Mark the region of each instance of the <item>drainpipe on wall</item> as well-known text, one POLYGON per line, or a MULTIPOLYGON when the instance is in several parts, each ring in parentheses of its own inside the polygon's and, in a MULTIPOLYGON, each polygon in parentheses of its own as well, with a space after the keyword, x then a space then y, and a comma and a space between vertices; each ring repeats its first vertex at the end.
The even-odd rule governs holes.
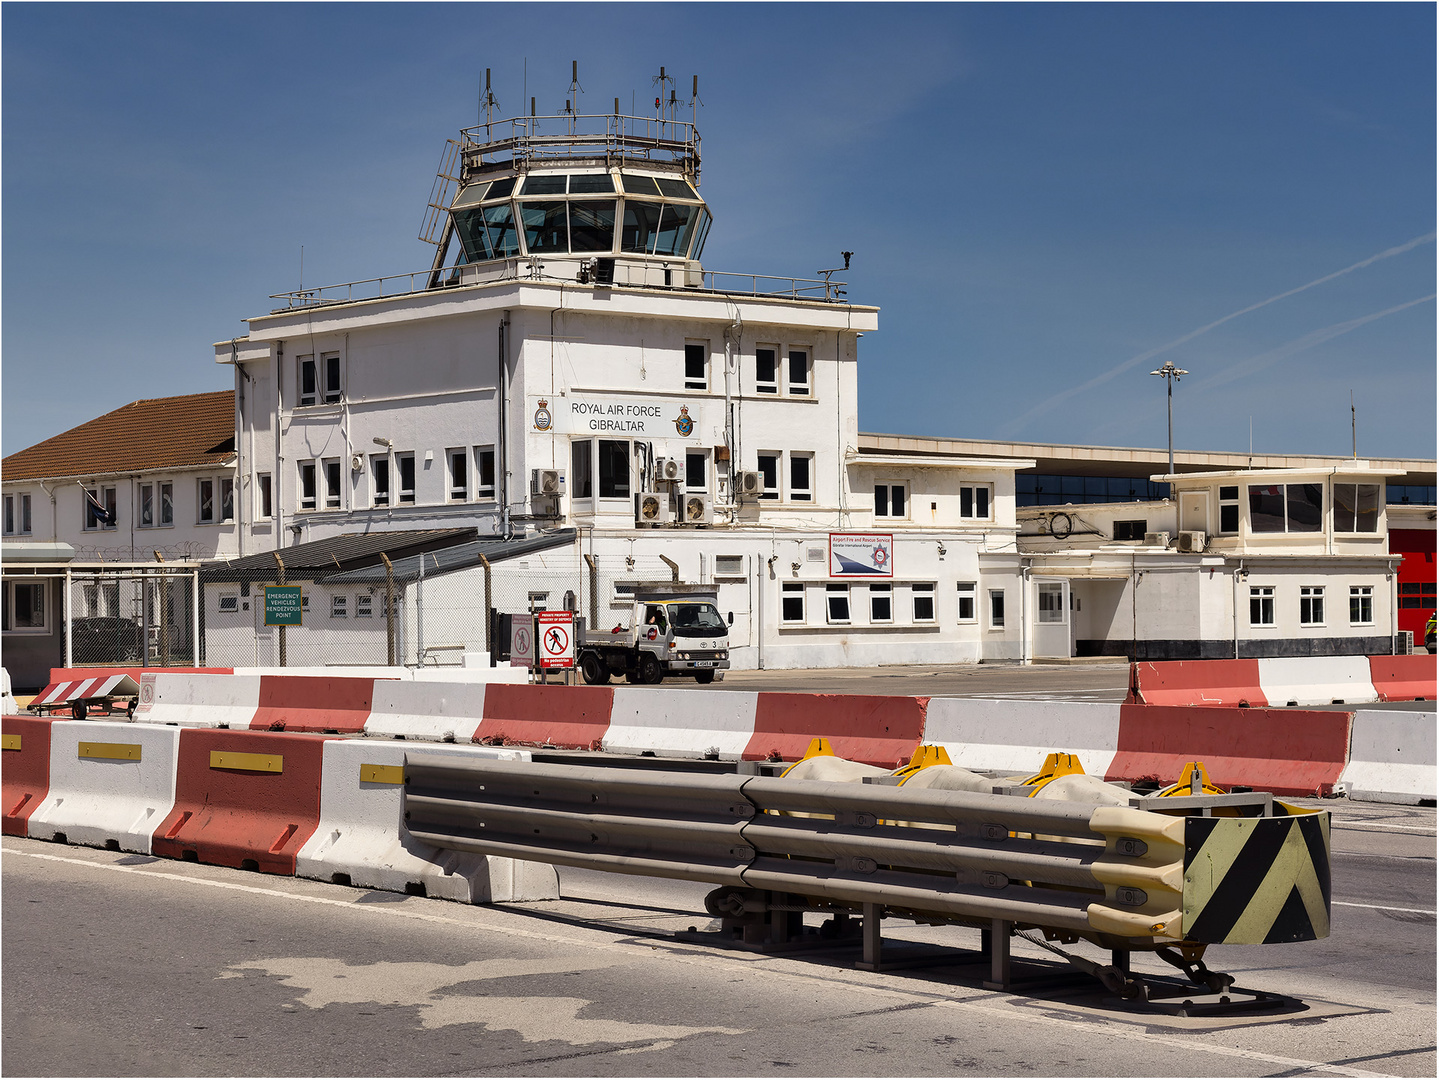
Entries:
POLYGON ((65 569, 65 586, 64 607, 65 619, 64 642, 64 666, 68 668, 72 667, 72 606, 71 602, 72 588, 72 569, 67 565, 65 569))
MULTIPOLYGON (((273 431, 274 453, 274 462, 272 478, 272 514, 274 533, 274 547, 276 551, 283 546, 284 526, 284 509, 281 439, 282 405, 283 341, 277 342, 272 366, 275 395, 275 419, 273 431)), ((284 630, 281 626, 282 642, 284 630)))
POLYGON ((234 497, 237 503, 236 511, 237 535, 237 555, 242 558, 247 554, 246 535, 246 494, 250 489, 245 473, 245 457, 243 451, 244 412, 243 391, 243 374, 240 364, 234 359, 235 345, 232 339, 232 362, 235 384, 234 397, 235 451, 236 456, 234 497))
POLYGON ((1021 589, 1020 604, 1021 626, 1021 663, 1027 665, 1031 663, 1028 629, 1028 607, 1030 575, 1033 564, 1021 559, 1021 589))
POLYGON ((505 310, 498 331, 498 365, 499 373, 498 416, 498 439, 501 518, 501 535, 507 540, 511 539, 510 500, 507 417, 509 388, 508 367, 508 329, 510 325, 510 311, 505 310))
POLYGON ((1234 651, 1234 659, 1239 659, 1239 622, 1238 617, 1240 604, 1239 589, 1241 581, 1247 578, 1247 571, 1244 566, 1244 561, 1242 557, 1233 575, 1233 600, 1232 604, 1234 651))

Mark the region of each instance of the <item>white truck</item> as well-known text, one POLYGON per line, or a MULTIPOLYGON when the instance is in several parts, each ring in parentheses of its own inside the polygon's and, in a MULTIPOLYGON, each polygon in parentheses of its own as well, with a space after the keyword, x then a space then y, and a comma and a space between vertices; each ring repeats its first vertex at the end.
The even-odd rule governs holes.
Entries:
POLYGON ((613 675, 622 675, 631 683, 658 684, 666 675, 692 677, 701 684, 713 683, 718 673, 729 668, 727 623, 715 605, 716 589, 675 584, 637 588, 628 626, 618 624, 611 630, 585 630, 578 642, 577 666, 586 683, 593 685, 608 683, 613 675))

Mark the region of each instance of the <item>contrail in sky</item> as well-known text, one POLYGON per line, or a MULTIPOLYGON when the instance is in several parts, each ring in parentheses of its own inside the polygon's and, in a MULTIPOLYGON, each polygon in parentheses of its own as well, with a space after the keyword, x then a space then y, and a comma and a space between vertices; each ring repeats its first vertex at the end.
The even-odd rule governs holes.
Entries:
POLYGON ((1367 315, 1348 320, 1317 330, 1251 358, 1227 367, 1213 376, 1197 383, 1194 389, 1207 389, 1225 384, 1257 372, 1306 349, 1351 331, 1371 322, 1414 306, 1436 299, 1436 294, 1432 294, 1367 315))
POLYGON ((1377 262, 1409 251, 1421 245, 1435 240, 1436 233, 1430 232, 1370 256, 1356 263, 1305 284, 1276 295, 1229 314, 1189 332, 1179 338, 1129 359, 1079 385, 1060 392, 1037 404, 1002 428, 1002 434, 1011 435, 1031 420, 1049 411, 1066 400, 1106 382, 1124 372, 1153 358, 1188 342, 1234 319, 1371 265, 1377 262))

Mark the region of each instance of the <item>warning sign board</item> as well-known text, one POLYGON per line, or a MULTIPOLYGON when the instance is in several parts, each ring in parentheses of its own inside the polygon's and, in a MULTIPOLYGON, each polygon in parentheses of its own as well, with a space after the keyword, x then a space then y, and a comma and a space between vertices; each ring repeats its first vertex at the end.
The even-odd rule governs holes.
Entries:
POLYGON ((573 614, 568 611, 545 611, 538 613, 539 658, 541 668, 574 668, 573 614))
POLYGON ((511 666, 533 668, 535 659, 533 619, 527 615, 515 615, 511 623, 511 666))

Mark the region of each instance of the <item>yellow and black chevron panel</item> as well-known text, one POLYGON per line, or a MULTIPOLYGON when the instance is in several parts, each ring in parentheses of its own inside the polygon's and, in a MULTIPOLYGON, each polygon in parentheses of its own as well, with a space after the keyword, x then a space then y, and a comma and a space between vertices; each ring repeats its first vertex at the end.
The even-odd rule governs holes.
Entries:
POLYGON ((1194 817, 1186 818, 1182 927, 1186 940, 1208 943, 1277 943, 1320 939, 1329 936, 1330 910, 1329 812, 1322 811, 1291 816, 1260 818, 1194 817))

